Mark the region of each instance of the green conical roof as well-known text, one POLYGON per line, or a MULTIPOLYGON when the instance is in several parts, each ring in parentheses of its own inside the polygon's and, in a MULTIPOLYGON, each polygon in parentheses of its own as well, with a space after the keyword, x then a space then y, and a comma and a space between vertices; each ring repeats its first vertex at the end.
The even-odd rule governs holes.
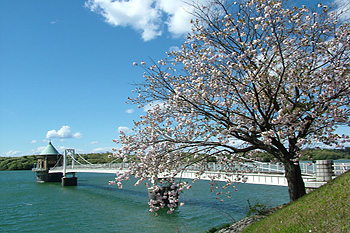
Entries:
POLYGON ((48 146, 41 152, 41 155, 58 155, 60 154, 51 143, 51 141, 50 141, 48 146))

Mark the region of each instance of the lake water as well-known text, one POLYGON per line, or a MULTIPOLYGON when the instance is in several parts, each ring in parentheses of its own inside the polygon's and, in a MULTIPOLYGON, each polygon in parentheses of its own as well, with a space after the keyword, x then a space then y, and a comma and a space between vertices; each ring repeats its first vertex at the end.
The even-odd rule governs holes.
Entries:
POLYGON ((0 171, 0 232, 140 232, 144 233, 173 232, 205 232, 213 227, 241 219, 249 212, 247 200, 254 204, 258 202, 270 207, 285 203, 289 200, 287 187, 245 184, 236 185, 238 191, 232 194, 232 198, 221 202, 216 200, 216 194, 210 192, 210 187, 207 181, 197 181, 190 190, 186 190, 182 195, 181 201, 186 203, 169 216, 164 210, 156 216, 148 211, 148 195, 146 187, 142 184, 137 187, 133 186, 133 181, 126 182, 123 189, 108 185, 108 180, 114 180, 115 176, 111 174, 101 174, 81 173, 77 174, 78 180, 78 186, 72 187, 62 187, 60 183, 36 183, 35 173, 31 171, 0 171))

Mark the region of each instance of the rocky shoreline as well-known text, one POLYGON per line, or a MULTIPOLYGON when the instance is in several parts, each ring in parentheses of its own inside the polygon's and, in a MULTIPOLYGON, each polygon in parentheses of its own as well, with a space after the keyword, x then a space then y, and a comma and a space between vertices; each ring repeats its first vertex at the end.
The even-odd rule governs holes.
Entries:
POLYGON ((258 221, 265 218, 276 211, 276 210, 281 208, 284 206, 278 206, 280 207, 275 207, 270 209, 266 211, 262 214, 258 214, 244 218, 243 219, 239 221, 234 223, 228 227, 218 230, 217 233, 231 233, 242 232, 245 228, 258 221))

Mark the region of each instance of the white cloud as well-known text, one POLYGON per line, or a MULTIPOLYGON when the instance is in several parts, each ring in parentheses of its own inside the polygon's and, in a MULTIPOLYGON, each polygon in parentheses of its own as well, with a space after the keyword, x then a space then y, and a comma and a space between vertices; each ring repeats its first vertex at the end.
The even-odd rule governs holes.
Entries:
POLYGON ((38 147, 35 149, 31 151, 31 154, 37 155, 41 153, 46 147, 47 146, 41 146, 39 147, 38 147))
POLYGON ((190 31, 191 27, 190 21, 194 16, 190 14, 193 12, 193 7, 189 4, 185 3, 185 1, 181 0, 176 1, 162 0, 158 0, 158 3, 160 7, 160 9, 164 11, 168 16, 168 20, 166 23, 170 32, 176 35, 179 35, 184 34, 190 31))
POLYGON ((134 111, 134 109, 127 109, 125 112, 129 114, 133 113, 134 111))
POLYGON ((114 147, 106 147, 102 148, 96 148, 91 151, 93 153, 99 153, 112 152, 113 148, 114 147))
POLYGON ((58 138, 62 139, 75 138, 81 138, 82 136, 82 134, 80 132, 72 133, 70 129, 70 126, 62 126, 58 131, 54 130, 47 131, 46 138, 58 138))
POLYGON ((32 140, 30 143, 35 144, 33 143, 37 143, 37 140, 32 140))
MULTIPOLYGON (((193 7, 182 0, 131 0, 127 1, 123 0, 87 0, 84 5, 92 11, 101 14, 105 19, 105 21, 113 26, 118 26, 131 27, 141 32, 142 38, 146 41, 153 39, 162 34, 163 30, 167 27, 170 33, 177 36, 188 33, 191 29, 190 20, 194 16, 189 13, 193 11, 193 7)), ((200 2, 205 3, 205 0, 194 0, 191 2, 200 2)))
POLYGON ((58 23, 59 20, 53 20, 49 23, 51 24, 55 24, 58 23))
POLYGON ((165 102, 158 100, 154 100, 156 101, 153 101, 147 104, 143 107, 143 111, 146 112, 149 110, 153 109, 156 105, 159 105, 162 109, 162 107, 164 103, 165 102))
POLYGON ((11 150, 5 153, 6 158, 7 157, 11 157, 20 156, 22 155, 22 152, 20 151, 11 150))
POLYGON ((169 52, 173 52, 171 51, 177 52, 182 50, 177 46, 173 46, 169 48, 169 52))
POLYGON ((64 154, 65 149, 68 149, 64 146, 57 146, 55 147, 58 151, 59 152, 63 154, 64 154))
POLYGON ((145 41, 155 38, 157 36, 161 35, 160 27, 160 23, 161 13, 156 8, 152 7, 153 0, 136 0, 124 1, 102 0, 89 0, 84 4, 88 7, 94 12, 100 13, 101 15, 105 17, 106 22, 114 26, 130 26, 137 30, 137 31, 141 31, 142 37, 145 41))
MULTIPOLYGON (((194 9, 193 5, 207 5, 209 1, 205 0, 87 0, 84 5, 92 11, 102 15, 105 19, 106 22, 113 26, 131 27, 137 31, 141 32, 142 38, 146 41, 153 39, 161 35, 166 27, 170 33, 176 36, 184 35, 190 32, 191 27, 190 20, 195 17, 193 14, 194 9)), ((337 6, 336 12, 343 12, 343 19, 350 19, 350 5, 349 0, 334 0, 334 4, 337 6)))
POLYGON ((125 134, 132 133, 132 130, 129 128, 124 126, 120 126, 119 128, 118 126, 118 132, 122 132, 121 131, 125 133, 125 134))

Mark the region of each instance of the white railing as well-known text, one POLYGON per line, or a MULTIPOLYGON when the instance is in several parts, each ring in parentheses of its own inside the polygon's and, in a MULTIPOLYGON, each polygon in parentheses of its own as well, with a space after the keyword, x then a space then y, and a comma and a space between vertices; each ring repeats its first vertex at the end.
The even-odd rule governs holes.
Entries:
POLYGON ((350 163, 335 163, 333 166, 333 171, 334 175, 338 175, 344 173, 349 170, 350 170, 350 163))
MULTIPOLYGON (((280 163, 275 163, 251 162, 229 167, 226 167, 216 163, 212 162, 207 164, 207 171, 223 171, 253 173, 263 173, 280 174, 284 174, 285 170, 283 165, 280 163)), ((86 164, 88 165, 81 164, 67 165, 67 169, 82 170, 96 169, 117 170, 126 170, 130 167, 128 163, 108 163, 104 164, 86 164)), ((300 165, 301 171, 303 175, 316 175, 316 163, 301 162, 300 165)), ((338 175, 345 172, 350 169, 350 163, 342 163, 336 162, 333 166, 334 171, 334 175, 338 175)), ((188 171, 197 171, 200 169, 195 166, 189 166, 185 169, 188 171)), ((56 166, 52 168, 51 167, 50 171, 59 171, 63 170, 63 166, 56 166)))
MULTIPOLYGON (((243 164, 227 167, 228 166, 224 166, 214 163, 208 163, 207 168, 211 171, 222 171, 227 170, 240 172, 261 173, 271 173, 284 174, 285 170, 283 164, 279 163, 274 163, 254 162, 248 162, 243 164)), ((313 163, 300 163, 300 166, 302 174, 304 174, 311 175, 316 174, 316 165, 313 163)), ((186 168, 188 169, 186 170, 191 170, 195 171, 200 169, 199 168, 195 166, 190 166, 186 168)))

